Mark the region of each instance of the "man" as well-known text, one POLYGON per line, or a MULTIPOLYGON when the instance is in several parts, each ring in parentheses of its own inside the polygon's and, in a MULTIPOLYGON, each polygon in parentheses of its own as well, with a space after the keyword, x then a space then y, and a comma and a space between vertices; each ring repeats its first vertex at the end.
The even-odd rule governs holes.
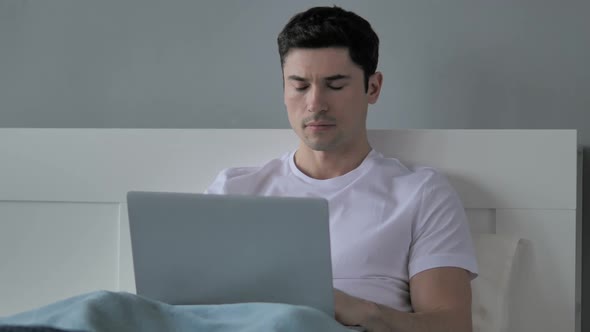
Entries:
POLYGON ((367 21, 355 14, 336 7, 316 7, 295 15, 278 35, 278 45, 283 74, 284 101, 291 126, 301 140, 298 149, 260 167, 227 169, 221 172, 209 189, 208 193, 321 197, 329 200, 336 319, 346 325, 360 325, 371 331, 471 331, 471 280, 476 274, 477 267, 464 211, 457 195, 443 176, 431 168, 408 169, 396 159, 386 158, 372 149, 367 139, 366 120, 368 105, 377 103, 384 76, 376 71, 379 39, 367 21))

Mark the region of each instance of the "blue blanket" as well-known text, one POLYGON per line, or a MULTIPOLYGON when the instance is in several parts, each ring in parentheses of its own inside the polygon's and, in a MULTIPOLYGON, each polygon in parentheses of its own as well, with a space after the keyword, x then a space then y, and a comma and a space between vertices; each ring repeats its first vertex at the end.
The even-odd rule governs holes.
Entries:
POLYGON ((150 300, 131 294, 100 291, 69 298, 40 308, 5 318, 0 318, 0 326, 43 326, 72 331, 140 331, 145 332, 178 331, 202 331, 215 332, 238 331, 248 332, 269 331, 311 331, 344 332, 349 330, 321 311, 307 307, 283 304, 253 303, 218 305, 206 305, 174 306, 150 300))

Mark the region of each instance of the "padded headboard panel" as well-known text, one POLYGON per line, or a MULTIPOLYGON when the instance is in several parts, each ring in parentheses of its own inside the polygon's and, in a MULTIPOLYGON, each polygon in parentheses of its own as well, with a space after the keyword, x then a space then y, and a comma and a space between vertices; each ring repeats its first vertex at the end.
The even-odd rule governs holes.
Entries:
MULTIPOLYGON (((130 253, 125 194, 130 190, 202 192, 222 168, 258 164, 297 147, 297 137, 287 129, 0 129, 0 316, 21 311, 79 293, 100 289, 134 291, 132 263, 130 253)), ((519 276, 511 299, 509 331, 579 331, 580 281, 580 230, 578 204, 578 180, 577 132, 572 130, 374 130, 369 133, 373 147, 410 165, 431 165, 446 173, 464 201, 473 233, 503 234, 525 239, 528 243, 518 266, 519 276)))

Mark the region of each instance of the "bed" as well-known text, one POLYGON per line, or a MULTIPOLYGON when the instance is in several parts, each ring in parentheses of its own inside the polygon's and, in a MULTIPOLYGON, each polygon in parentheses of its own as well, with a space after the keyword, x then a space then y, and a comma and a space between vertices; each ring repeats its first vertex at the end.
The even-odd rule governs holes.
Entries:
MULTIPOLYGON (((126 191, 133 190, 202 192, 223 167, 257 165, 297 146, 297 137, 288 129, 36 129, 8 128, 0 131, 0 316, 10 315, 75 295, 100 289, 135 292, 125 198, 126 191)), ((462 198, 470 221, 481 271, 473 286, 474 297, 473 312, 475 331, 580 331, 581 249, 580 164, 576 130, 370 130, 369 135, 373 147, 410 165, 431 165, 445 173, 462 198)))

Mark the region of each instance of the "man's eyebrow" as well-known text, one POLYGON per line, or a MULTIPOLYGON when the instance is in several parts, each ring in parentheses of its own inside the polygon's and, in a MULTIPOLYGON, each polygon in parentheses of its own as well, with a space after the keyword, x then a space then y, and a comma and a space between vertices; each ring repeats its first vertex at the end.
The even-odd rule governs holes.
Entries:
POLYGON ((307 82, 308 81, 304 78, 296 75, 291 75, 287 77, 289 78, 287 79, 291 80, 303 82, 307 82))
POLYGON ((348 79, 352 78, 348 75, 336 74, 338 75, 334 75, 324 78, 325 81, 332 81, 344 79, 348 79))

